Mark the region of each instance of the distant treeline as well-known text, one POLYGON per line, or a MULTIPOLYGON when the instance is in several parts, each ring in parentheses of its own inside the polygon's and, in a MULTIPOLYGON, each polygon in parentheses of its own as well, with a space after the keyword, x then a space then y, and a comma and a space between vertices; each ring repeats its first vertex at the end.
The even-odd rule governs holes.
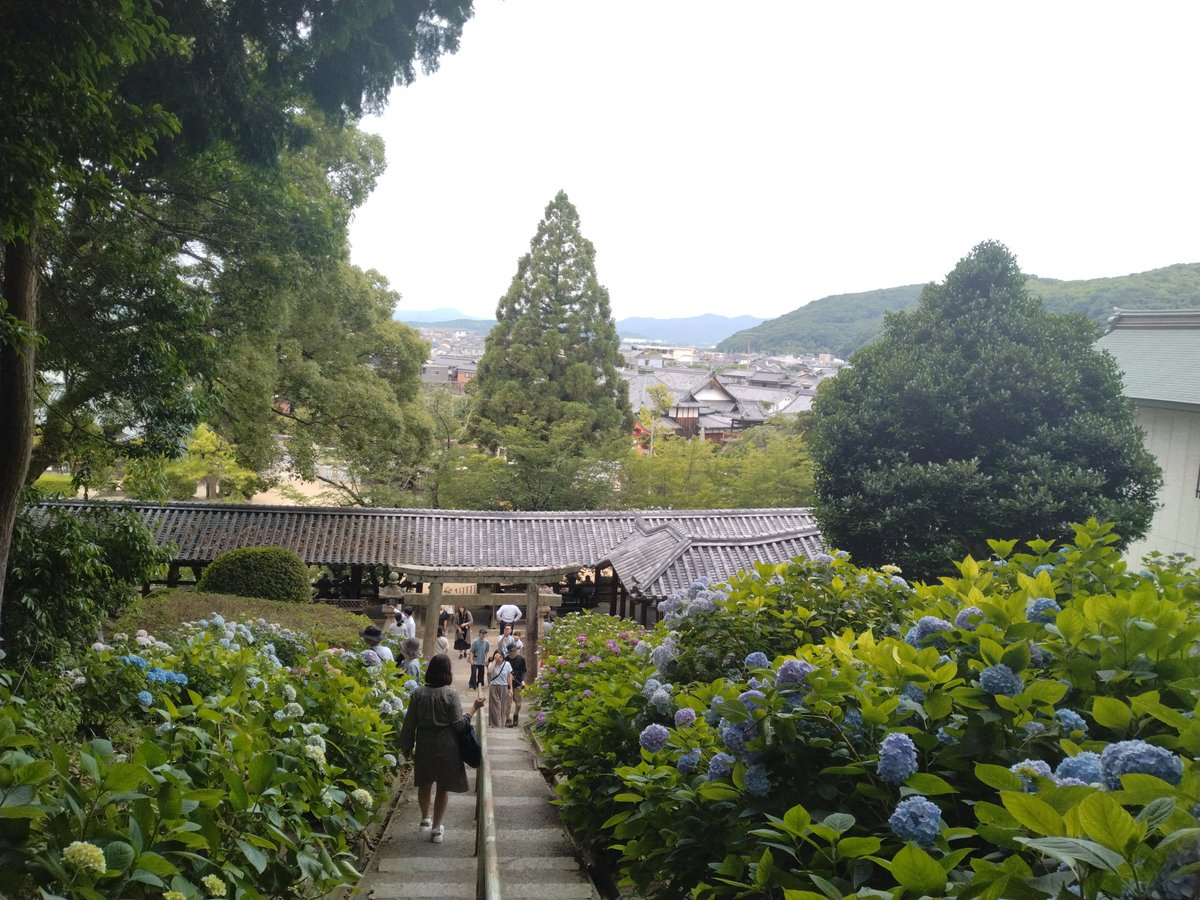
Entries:
MULTIPOLYGON (((737 333, 719 343, 718 349, 729 352, 775 352, 779 353, 830 352, 844 359, 880 334, 885 312, 902 310, 916 302, 924 285, 910 285, 860 293, 829 296, 815 301, 782 316, 737 333)), ((1200 263, 1176 265, 1127 276, 1070 281, 1029 276, 1030 290, 1041 296, 1047 308, 1054 312, 1080 312, 1102 325, 1116 307, 1127 309, 1200 309, 1200 263)))

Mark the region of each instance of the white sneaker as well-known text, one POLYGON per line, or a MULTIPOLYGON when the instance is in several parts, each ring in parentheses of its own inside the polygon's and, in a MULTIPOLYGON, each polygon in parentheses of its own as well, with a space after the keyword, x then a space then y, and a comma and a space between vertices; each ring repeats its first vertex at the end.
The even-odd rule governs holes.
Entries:
POLYGON ((420 820, 419 827, 419 831, 429 831, 432 827, 432 819, 429 817, 425 817, 420 820))
POLYGON ((438 826, 431 829, 431 843, 442 843, 444 838, 444 826, 438 826))

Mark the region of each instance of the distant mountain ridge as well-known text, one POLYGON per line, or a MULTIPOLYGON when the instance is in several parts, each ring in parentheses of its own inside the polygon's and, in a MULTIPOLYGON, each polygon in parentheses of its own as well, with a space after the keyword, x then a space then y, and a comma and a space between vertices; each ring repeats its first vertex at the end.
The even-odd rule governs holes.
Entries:
MULTIPOLYGON (((758 325, 766 320, 760 317, 745 315, 731 317, 712 314, 675 318, 631 317, 616 322, 618 333, 622 338, 649 340, 688 346, 708 347, 716 344, 735 332, 758 325)), ((468 317, 453 307, 429 310, 395 310, 392 319, 417 327, 487 334, 495 324, 495 318, 468 317)))
POLYGON ((748 315, 732 317, 713 314, 703 314, 698 316, 674 318, 632 317, 620 320, 616 323, 618 334, 623 338, 652 340, 688 346, 706 347, 714 345, 738 331, 756 326, 766 321, 762 318, 748 315))
MULTIPOLYGON (((729 336, 717 345, 724 352, 757 352, 776 353, 829 352, 845 359, 879 335, 885 312, 903 310, 917 301, 925 285, 909 285, 859 293, 823 297, 777 318, 729 336)), ((1200 309, 1200 263, 1180 264, 1124 276, 1071 281, 1028 276, 1031 292, 1042 297, 1046 308, 1057 313, 1080 312, 1102 325, 1116 307, 1127 309, 1200 309)))

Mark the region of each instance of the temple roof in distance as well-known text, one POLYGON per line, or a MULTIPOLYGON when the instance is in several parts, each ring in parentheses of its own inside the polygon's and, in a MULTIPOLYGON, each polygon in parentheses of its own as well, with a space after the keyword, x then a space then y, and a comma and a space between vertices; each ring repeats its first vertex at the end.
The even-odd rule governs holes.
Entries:
POLYGON ((430 570, 440 568, 477 573, 481 581, 515 578, 521 570, 563 570, 611 563, 630 594, 662 598, 702 577, 722 581, 757 562, 778 563, 797 557, 811 557, 823 549, 820 531, 808 508, 522 512, 279 506, 183 502, 162 504, 65 501, 53 505, 82 510, 99 505, 129 508, 141 514, 160 545, 171 544, 177 548, 176 559, 183 564, 206 563, 228 550, 261 545, 290 548, 310 565, 373 565, 430 570))

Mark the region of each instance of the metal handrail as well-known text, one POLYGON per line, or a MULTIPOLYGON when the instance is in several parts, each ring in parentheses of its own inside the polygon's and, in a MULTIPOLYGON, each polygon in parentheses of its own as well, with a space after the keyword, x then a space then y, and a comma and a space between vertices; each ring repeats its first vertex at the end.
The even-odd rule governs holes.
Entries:
POLYGON ((476 784, 477 800, 477 823, 476 854, 478 859, 477 876, 477 900, 501 900, 499 868, 493 792, 490 765, 488 754, 487 722, 484 707, 475 712, 476 730, 482 751, 482 760, 477 772, 476 784))

